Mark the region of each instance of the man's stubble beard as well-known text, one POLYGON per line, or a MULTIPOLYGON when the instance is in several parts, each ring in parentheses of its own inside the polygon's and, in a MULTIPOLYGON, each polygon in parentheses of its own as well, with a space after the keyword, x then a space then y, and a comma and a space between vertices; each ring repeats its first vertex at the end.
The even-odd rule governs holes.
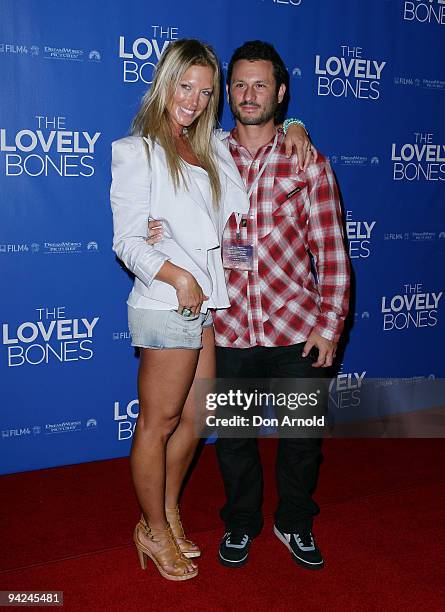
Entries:
POLYGON ((256 117, 251 117, 249 116, 245 117, 241 115, 242 107, 235 107, 231 99, 230 98, 229 102, 232 114, 242 125, 263 125, 267 123, 274 118, 278 105, 278 101, 272 101, 268 107, 266 107, 260 115, 256 117))

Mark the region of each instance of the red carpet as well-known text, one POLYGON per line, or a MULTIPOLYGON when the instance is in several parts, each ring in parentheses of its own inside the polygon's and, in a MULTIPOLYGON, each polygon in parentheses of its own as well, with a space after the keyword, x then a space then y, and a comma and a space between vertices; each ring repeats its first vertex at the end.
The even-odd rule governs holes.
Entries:
POLYGON ((206 447, 192 476, 183 501, 183 516, 188 532, 203 549, 198 578, 184 583, 174 583, 163 580, 152 566, 142 572, 130 536, 139 511, 130 485, 128 459, 113 460, 1 477, 3 497, 0 561, 0 590, 64 590, 64 610, 141 610, 186 611, 199 608, 228 612, 254 606, 257 612, 268 609, 321 611, 342 610, 443 610, 445 601, 444 570, 445 492, 444 488, 445 440, 386 440, 327 440, 316 498, 322 509, 315 526, 315 533, 326 560, 325 570, 310 573, 293 563, 284 547, 273 535, 271 514, 275 501, 273 477, 274 440, 262 441, 266 486, 266 523, 262 534, 253 544, 248 565, 237 570, 223 568, 216 560, 216 549, 223 530, 217 514, 223 495, 212 446, 206 447))

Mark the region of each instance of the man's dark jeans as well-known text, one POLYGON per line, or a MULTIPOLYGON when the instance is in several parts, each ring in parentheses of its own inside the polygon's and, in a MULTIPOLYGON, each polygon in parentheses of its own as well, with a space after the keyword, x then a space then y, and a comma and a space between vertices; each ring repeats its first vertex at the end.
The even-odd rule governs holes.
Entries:
MULTIPOLYGON (((226 531, 241 530, 253 537, 258 536, 263 524, 262 506, 263 490, 263 479, 261 463, 256 439, 217 438, 216 447, 217 455, 226 493, 226 502, 221 511, 221 517, 225 524, 226 531)), ((275 514, 275 525, 282 531, 293 534, 301 529, 311 529, 313 518, 320 511, 317 505, 312 499, 311 494, 316 484, 321 454, 321 440, 317 438, 283 438, 279 438, 276 465, 276 479, 279 501, 275 514)), ((313 368, 311 364, 316 360, 316 350, 304 359, 302 353, 305 342, 295 345, 280 347, 256 347, 245 349, 217 348, 217 378, 313 378, 322 376, 322 368, 313 368)))

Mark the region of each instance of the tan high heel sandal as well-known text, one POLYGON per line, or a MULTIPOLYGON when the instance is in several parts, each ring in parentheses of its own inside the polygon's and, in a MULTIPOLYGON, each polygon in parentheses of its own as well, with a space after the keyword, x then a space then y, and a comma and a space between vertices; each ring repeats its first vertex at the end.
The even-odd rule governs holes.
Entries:
POLYGON ((186 538, 180 517, 179 507, 177 506, 174 508, 165 508, 166 517, 171 527, 173 534, 177 541, 180 549, 183 555, 188 558, 193 558, 201 556, 201 551, 195 543, 186 538))
POLYGON ((198 573, 198 569, 187 571, 189 564, 184 556, 181 552, 175 538, 169 525, 162 529, 157 529, 150 527, 142 516, 135 528, 134 533, 134 540, 142 569, 146 569, 147 565, 147 557, 153 561, 161 575, 168 580, 178 581, 187 580, 195 577, 198 573), (155 553, 148 548, 142 541, 140 537, 141 533, 154 542, 165 542, 165 546, 155 553), (165 568, 170 566, 169 571, 165 568))

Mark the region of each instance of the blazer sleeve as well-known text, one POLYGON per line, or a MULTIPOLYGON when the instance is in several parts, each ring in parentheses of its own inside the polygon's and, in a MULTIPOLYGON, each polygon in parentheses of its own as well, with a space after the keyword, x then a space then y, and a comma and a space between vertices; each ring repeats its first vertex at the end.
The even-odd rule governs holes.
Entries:
POLYGON ((164 263, 170 257, 146 243, 150 210, 150 193, 151 173, 145 148, 142 138, 129 137, 112 143, 112 181, 110 195, 114 229, 113 250, 126 267, 132 272, 148 287, 164 263))

